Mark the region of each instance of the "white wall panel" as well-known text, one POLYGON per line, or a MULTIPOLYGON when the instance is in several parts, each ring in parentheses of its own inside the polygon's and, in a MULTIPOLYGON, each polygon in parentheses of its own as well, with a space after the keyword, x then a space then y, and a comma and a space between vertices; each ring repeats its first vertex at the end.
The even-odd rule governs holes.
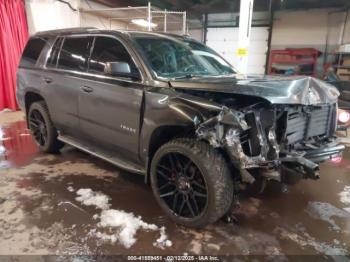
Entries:
MULTIPOLYGON (((238 28, 209 28, 207 34, 207 45, 211 47, 225 58, 229 62, 234 66, 236 66, 238 59, 236 52, 238 45, 238 28)), ((248 74, 264 74, 265 70, 266 55, 267 49, 268 31, 268 27, 252 27, 249 50, 248 55, 248 74)))

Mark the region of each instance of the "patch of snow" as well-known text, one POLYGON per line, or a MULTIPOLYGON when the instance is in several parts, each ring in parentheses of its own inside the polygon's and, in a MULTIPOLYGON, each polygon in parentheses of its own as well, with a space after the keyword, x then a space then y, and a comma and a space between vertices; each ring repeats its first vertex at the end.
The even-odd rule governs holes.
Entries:
POLYGON ((78 189, 76 200, 87 206, 94 206, 97 208, 102 210, 100 214, 94 214, 92 218, 95 220, 100 219, 97 226, 102 229, 107 229, 109 233, 100 232, 95 229, 91 230, 88 234, 90 236, 94 236, 104 241, 110 241, 112 244, 117 242, 128 248, 135 244, 137 231, 141 229, 160 232, 160 236, 153 244, 153 245, 162 249, 172 246, 172 241, 169 240, 164 227, 159 228, 157 225, 144 222, 140 216, 136 216, 132 213, 130 213, 120 210, 110 209, 109 198, 108 196, 102 193, 94 191, 88 188, 78 189))
POLYGON ((338 194, 340 197, 340 201, 344 204, 348 204, 349 206, 350 202, 350 186, 345 186, 343 190, 343 191, 338 194))
POLYGON ((67 189, 69 192, 74 192, 74 188, 72 186, 68 186, 67 189))
POLYGON ((168 237, 165 231, 165 227, 164 226, 160 228, 160 236, 153 244, 153 246, 159 247, 159 248, 163 249, 167 247, 171 247, 172 245, 172 241, 168 239, 168 237))
POLYGON ((343 210, 349 213, 350 213, 350 207, 345 207, 347 208, 343 208, 343 210))
POLYGON ((308 206, 306 211, 307 211, 310 216, 316 219, 320 219, 329 223, 335 231, 340 231, 341 229, 340 228, 331 217, 350 218, 350 214, 341 209, 338 208, 334 206, 329 203, 319 202, 309 202, 308 206))
POLYGON ((101 210, 107 209, 110 207, 109 200, 110 200, 108 196, 99 192, 95 192, 88 188, 82 188, 84 189, 80 189, 76 192, 78 196, 77 198, 76 196, 76 200, 84 205, 89 206, 95 206, 96 208, 103 209, 101 210))
POLYGON ((90 236, 94 236, 96 233, 97 229, 95 228, 92 229, 91 228, 87 235, 90 236))
POLYGON ((159 230, 157 226, 153 224, 149 224, 142 221, 141 217, 137 217, 132 213, 128 213, 124 211, 117 210, 111 209, 101 211, 100 220, 97 226, 104 228, 118 228, 119 230, 116 234, 107 236, 103 235, 102 238, 110 238, 111 242, 115 242, 118 240, 121 244, 127 248, 130 248, 136 241, 135 235, 140 228, 147 230, 151 230, 154 231, 159 230))
POLYGON ((117 235, 115 234, 109 234, 98 232, 97 233, 96 231, 95 236, 98 238, 104 241, 109 241, 114 244, 118 239, 117 235))

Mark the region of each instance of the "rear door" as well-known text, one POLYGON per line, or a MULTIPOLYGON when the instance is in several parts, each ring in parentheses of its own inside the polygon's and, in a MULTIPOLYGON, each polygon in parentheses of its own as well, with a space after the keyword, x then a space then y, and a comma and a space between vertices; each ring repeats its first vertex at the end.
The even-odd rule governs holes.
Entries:
MULTIPOLYGON (((17 72, 17 88, 16 90, 17 100, 20 106, 23 111, 25 110, 25 92, 29 90, 33 90, 37 91, 42 89, 43 85, 42 73, 38 66, 40 58, 45 52, 43 50, 49 46, 49 42, 48 38, 38 37, 34 37, 29 40, 23 52, 17 72)), ((3 102, 5 101, 0 101, 0 107, 3 102)))
POLYGON ((68 36, 70 37, 58 38, 56 41, 50 53, 46 66, 47 69, 44 77, 46 82, 47 87, 45 89, 47 101, 52 119, 57 128, 63 133, 76 137, 80 136, 78 113, 78 97, 80 93, 80 89, 84 84, 84 74, 87 70, 87 63, 93 38, 88 36, 68 36))
POLYGON ((94 42, 88 69, 90 79, 80 91, 79 96, 79 113, 81 129, 83 133, 90 141, 94 141, 107 149, 118 150, 123 152, 123 156, 128 159, 138 160, 138 151, 141 107, 143 92, 141 81, 124 77, 117 77, 105 73, 106 62, 125 62, 129 63, 131 70, 136 74, 140 74, 130 54, 124 44, 118 39, 112 36, 96 36, 94 42))

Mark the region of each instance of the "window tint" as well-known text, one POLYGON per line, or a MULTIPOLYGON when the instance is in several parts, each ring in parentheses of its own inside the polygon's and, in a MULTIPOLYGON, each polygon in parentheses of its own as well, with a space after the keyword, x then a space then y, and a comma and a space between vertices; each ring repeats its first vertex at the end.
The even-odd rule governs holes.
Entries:
POLYGON ((85 71, 91 43, 91 37, 72 37, 70 38, 65 38, 63 41, 63 45, 59 55, 58 68, 64 69, 81 71, 85 71))
POLYGON ((45 38, 33 38, 29 40, 24 50, 20 64, 22 66, 26 66, 24 67, 30 66, 34 66, 36 63, 47 41, 47 39, 45 38))
POLYGON ((50 53, 50 55, 47 62, 47 67, 56 67, 58 58, 59 51, 63 40, 63 38, 58 38, 55 42, 50 53))
POLYGON ((90 60, 89 71, 93 72, 104 73, 107 62, 125 62, 129 63, 130 69, 133 74, 138 75, 138 70, 133 62, 131 57, 125 48, 118 40, 108 37, 96 37, 92 54, 90 60))

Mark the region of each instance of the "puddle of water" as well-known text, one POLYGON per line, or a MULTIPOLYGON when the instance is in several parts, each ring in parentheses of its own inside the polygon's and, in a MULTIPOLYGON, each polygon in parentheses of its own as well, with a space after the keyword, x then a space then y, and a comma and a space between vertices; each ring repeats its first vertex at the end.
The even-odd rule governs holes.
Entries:
POLYGON ((336 217, 346 219, 350 219, 350 213, 347 212, 332 205, 328 203, 320 202, 309 202, 306 212, 312 217, 316 219, 320 219, 330 224, 332 230, 339 232, 341 231, 341 227, 337 225, 334 219, 336 217))
POLYGON ((6 126, 0 127, 0 168, 11 167, 19 167, 30 163, 33 158, 38 154, 38 148, 27 127, 25 121, 19 121, 10 124, 6 126))

